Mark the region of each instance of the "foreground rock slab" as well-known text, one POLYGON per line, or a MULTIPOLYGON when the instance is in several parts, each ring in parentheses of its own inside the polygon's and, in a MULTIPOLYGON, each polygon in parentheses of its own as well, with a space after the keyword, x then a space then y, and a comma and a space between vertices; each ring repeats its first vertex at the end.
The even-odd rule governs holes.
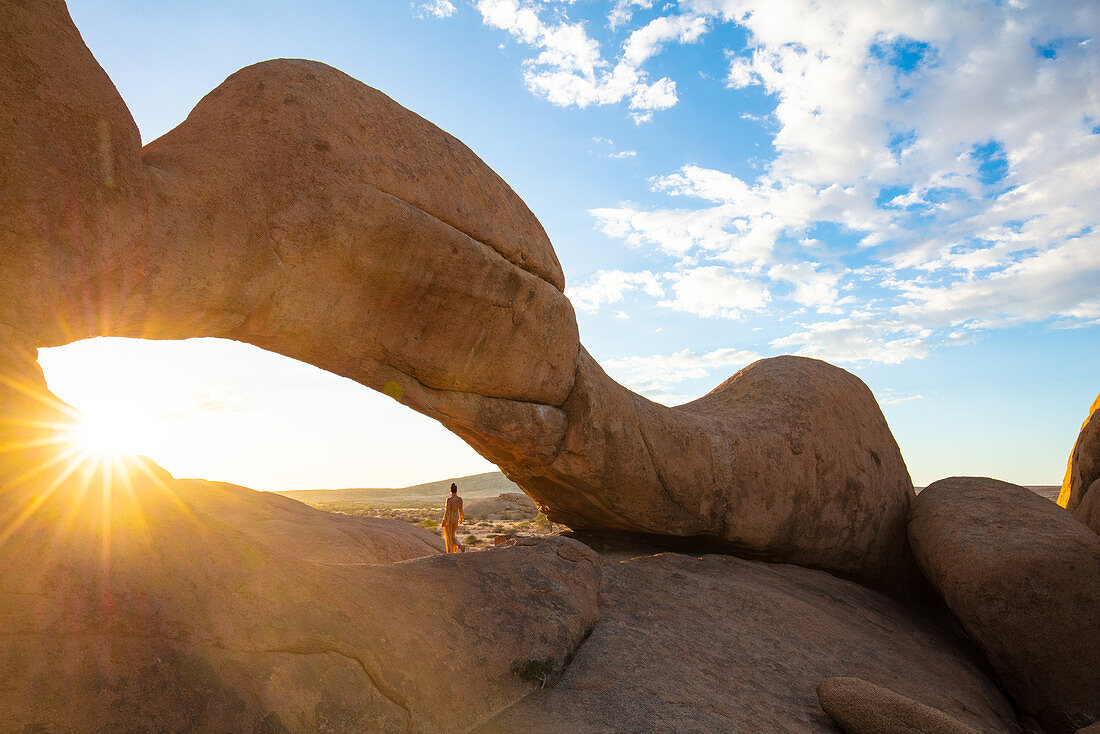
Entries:
POLYGON ((84 44, 60 0, 0 0, 0 176, 0 336, 26 351, 101 335, 178 339, 207 336, 237 339, 299 359, 383 392, 446 425, 523 487, 550 519, 586 530, 695 539, 751 556, 823 568, 879 586, 904 585, 915 576, 904 533, 913 490, 901 454, 870 391, 854 375, 816 360, 790 357, 757 362, 699 401, 675 409, 657 405, 614 383, 581 347, 561 268, 542 226, 520 198, 464 144, 377 91, 322 63, 282 59, 242 68, 200 101, 181 125, 144 147, 126 105, 84 44))
POLYGON ((561 667, 597 620, 600 559, 582 544, 560 537, 477 554, 436 555, 379 566, 376 552, 334 515, 332 533, 312 527, 299 535, 308 542, 297 548, 290 533, 274 533, 264 541, 253 529, 268 522, 270 508, 252 500, 256 516, 246 520, 239 493, 221 491, 191 503, 194 484, 143 474, 119 481, 105 494, 101 467, 80 466, 59 484, 50 475, 0 494, 0 631, 0 731, 450 732, 469 728, 532 691, 538 683, 512 673, 535 660, 561 667), (222 506, 231 522, 218 519, 222 506))
POLYGON ((918 494, 909 528, 912 545, 922 569, 974 642, 982 650, 1023 713, 1038 720, 1049 732, 1071 732, 1100 718, 1100 537, 1058 506, 1023 487, 987 478, 957 477, 937 481, 918 494))
POLYGON ((1091 406, 1088 416, 1082 426, 1068 462, 1067 471, 1057 503, 1066 508, 1094 531, 1100 534, 1100 394, 1091 406))
POLYGON ((200 480, 176 480, 171 484, 177 496, 189 507, 248 535, 254 540, 305 560, 318 563, 368 565, 385 564, 444 553, 442 538, 422 527, 398 520, 352 516, 322 511, 273 492, 262 492, 230 484, 200 480))
POLYGON ((547 734, 574 732, 706 732, 777 733, 836 732, 835 725, 818 704, 816 690, 821 679, 838 676, 860 677, 939 711, 982 732, 1018 732, 1012 707, 982 670, 974 650, 917 613, 876 592, 825 573, 788 565, 760 563, 716 555, 698 557, 669 553, 632 557, 605 553, 600 621, 559 680, 523 699, 475 731, 481 734, 501 734, 532 729, 547 734))

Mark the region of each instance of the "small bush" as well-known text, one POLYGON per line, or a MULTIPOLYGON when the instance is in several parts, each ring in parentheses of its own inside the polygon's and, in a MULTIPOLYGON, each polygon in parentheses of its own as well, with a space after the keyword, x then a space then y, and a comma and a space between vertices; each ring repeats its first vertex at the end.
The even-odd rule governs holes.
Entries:
POLYGON ((434 528, 439 526, 439 521, 432 519, 425 519, 419 522, 423 527, 428 528, 434 528))
POLYGON ((529 680, 544 680, 546 676, 553 672, 554 666, 554 662, 552 658, 548 658, 544 660, 529 660, 514 664, 511 669, 512 673, 517 677, 529 680))
POLYGON ((481 541, 477 536, 473 535, 468 535, 465 539, 464 544, 470 546, 478 545, 481 541))

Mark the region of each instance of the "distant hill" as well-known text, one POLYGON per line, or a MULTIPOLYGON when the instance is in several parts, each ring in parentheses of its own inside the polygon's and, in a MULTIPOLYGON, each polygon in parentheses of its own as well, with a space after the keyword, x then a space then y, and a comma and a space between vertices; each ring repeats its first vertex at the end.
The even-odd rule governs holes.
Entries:
POLYGON ((440 505, 448 494, 452 481, 458 485, 460 495, 466 500, 494 497, 506 492, 523 492, 519 487, 498 471, 466 476, 449 478, 402 488, 362 488, 287 490, 276 493, 313 506, 332 510, 341 505, 363 505, 375 507, 412 507, 440 505))

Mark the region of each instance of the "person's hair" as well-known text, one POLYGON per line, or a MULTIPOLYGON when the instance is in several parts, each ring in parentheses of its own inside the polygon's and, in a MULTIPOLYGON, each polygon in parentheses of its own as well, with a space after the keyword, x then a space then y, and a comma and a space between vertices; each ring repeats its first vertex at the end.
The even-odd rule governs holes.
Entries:
POLYGON ((457 485, 453 482, 450 487, 451 494, 452 493, 457 493, 457 485))

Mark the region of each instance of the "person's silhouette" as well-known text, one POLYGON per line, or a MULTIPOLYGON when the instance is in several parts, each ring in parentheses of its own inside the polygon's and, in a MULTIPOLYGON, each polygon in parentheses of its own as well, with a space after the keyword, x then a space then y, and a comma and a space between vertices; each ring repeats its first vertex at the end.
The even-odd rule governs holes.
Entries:
POLYGON ((447 553, 465 552, 466 547, 457 541, 456 534, 458 526, 464 521, 463 502, 457 493, 457 485, 452 483, 450 489, 451 495, 447 498, 444 516, 442 523, 445 544, 447 553))

